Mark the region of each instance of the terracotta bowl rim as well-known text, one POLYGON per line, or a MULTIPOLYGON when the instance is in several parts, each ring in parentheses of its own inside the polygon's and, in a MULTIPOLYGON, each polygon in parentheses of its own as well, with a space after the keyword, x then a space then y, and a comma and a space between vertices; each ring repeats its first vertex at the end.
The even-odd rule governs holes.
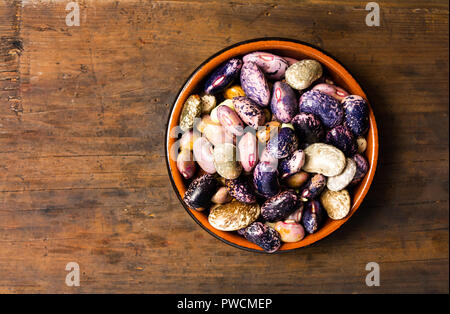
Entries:
MULTIPOLYGON (((194 216, 190 209, 183 200, 177 187, 173 177, 172 171, 178 171, 170 166, 169 137, 169 131, 170 123, 173 117, 174 109, 184 91, 189 85, 193 77, 207 64, 212 60, 231 49, 244 45, 259 42, 268 42, 273 41, 300 44, 316 50, 330 59, 345 70, 363 92, 363 97, 367 99, 367 97, 359 82, 355 77, 341 62, 324 50, 309 43, 299 40, 280 37, 264 37, 245 40, 226 47, 215 53, 203 61, 188 77, 182 85, 178 92, 176 97, 170 108, 165 130, 164 143, 165 160, 171 184, 174 191, 181 204, 194 221, 212 236, 229 245, 246 251, 267 254, 276 254, 294 251, 303 247, 310 246, 330 235, 338 229, 357 211, 369 190, 376 170, 378 158, 379 145, 378 130, 372 108, 369 101, 370 119, 370 128, 369 133, 372 133, 373 141, 373 151, 369 163, 369 170, 365 178, 360 184, 364 184, 358 200, 359 203, 355 209, 352 209, 347 217, 343 218, 341 223, 340 223, 328 233, 308 244, 301 246, 288 249, 279 250, 273 253, 268 253, 261 249, 249 248, 230 241, 220 236, 208 228, 194 216)), ((354 202, 352 197, 352 208, 354 202)))

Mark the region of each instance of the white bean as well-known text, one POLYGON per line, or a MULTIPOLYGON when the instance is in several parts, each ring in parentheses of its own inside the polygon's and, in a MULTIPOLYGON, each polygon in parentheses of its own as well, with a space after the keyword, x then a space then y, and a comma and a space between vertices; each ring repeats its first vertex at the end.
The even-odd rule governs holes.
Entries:
POLYGON ((329 177, 327 183, 327 188, 332 191, 338 191, 342 190, 348 186, 348 185, 353 179, 355 175, 357 170, 355 161, 347 157, 347 161, 346 166, 343 172, 337 176, 329 177))
POLYGON ((306 160, 304 165, 302 169, 307 172, 312 173, 319 173, 329 177, 339 175, 344 169, 346 165, 346 159, 344 153, 338 149, 333 146, 327 144, 321 143, 316 143, 309 146, 305 149, 306 160))

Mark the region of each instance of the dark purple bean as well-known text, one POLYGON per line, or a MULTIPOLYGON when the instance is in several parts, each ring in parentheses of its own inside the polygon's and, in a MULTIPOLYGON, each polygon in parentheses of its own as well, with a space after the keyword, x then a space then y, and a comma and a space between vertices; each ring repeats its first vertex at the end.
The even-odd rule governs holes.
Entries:
POLYGON ((306 205, 302 215, 302 223, 306 231, 311 234, 318 231, 326 217, 325 212, 321 205, 319 201, 309 201, 306 205))
POLYGON ((278 178, 278 172, 276 168, 268 162, 260 162, 255 168, 253 174, 253 182, 257 193, 266 198, 271 197, 277 194, 280 190, 280 186, 278 178))
POLYGON ((269 253, 273 253, 279 249, 281 245, 281 241, 279 233, 274 229, 260 222, 254 222, 249 226, 241 231, 241 230, 237 232, 243 235, 247 240, 261 247, 265 251, 269 253))
POLYGON ((205 174, 192 181, 183 197, 184 202, 191 208, 196 210, 201 211, 209 207, 211 203, 211 199, 215 193, 217 189, 218 183, 214 175, 209 174, 205 174))
POLYGON ((303 202, 300 201, 298 206, 296 210, 287 217, 286 217, 285 221, 290 220, 292 220, 298 223, 302 222, 301 221, 302 216, 304 208, 303 202))
POLYGON ((320 174, 316 174, 310 178, 305 187, 301 193, 301 200, 304 201, 314 200, 315 199, 321 194, 325 187, 327 182, 327 178, 324 175, 320 174))
POLYGON ((214 94, 218 93, 222 91, 238 76, 243 64, 242 60, 235 58, 233 58, 223 64, 212 73, 208 79, 205 84, 205 94, 214 94))
POLYGON ((320 91, 316 90, 311 90, 306 92, 302 95, 300 99, 299 106, 300 112, 310 113, 315 115, 319 117, 324 126, 328 128, 332 128, 341 124, 343 120, 344 116, 343 108, 338 101, 334 98, 320 91))
POLYGON ((261 214, 263 218, 267 221, 272 222, 283 220, 287 217, 297 209, 299 204, 299 198, 294 192, 290 191, 284 191, 272 197, 265 201, 261 208, 261 214))
POLYGON ((282 160, 281 161, 279 165, 279 170, 281 178, 283 179, 289 176, 299 172, 303 166, 305 162, 305 154, 303 150, 297 150, 290 156, 289 157, 282 160))
POLYGON ((356 173, 351 183, 349 184, 352 186, 359 184, 363 179, 367 173, 369 169, 369 164, 365 157, 359 154, 355 154, 352 158, 355 162, 357 168, 356 173))
POLYGON ((303 143, 311 144, 322 141, 324 137, 325 133, 321 121, 317 117, 312 114, 304 113, 300 113, 292 119, 291 123, 292 123, 297 134, 300 142, 303 143))
POLYGON ((334 146, 339 149, 347 156, 353 156, 358 150, 358 146, 355 138, 352 132, 344 125, 340 125, 332 129, 327 133, 326 138, 326 143, 334 146))
POLYGON ((368 131, 369 127, 369 108, 367 103, 362 97, 355 95, 351 95, 346 97, 342 101, 342 103, 345 115, 345 125, 357 136, 364 135, 368 131))
POLYGON ((246 228, 241 229, 237 230, 237 233, 242 236, 245 236, 245 232, 246 228))
POLYGON ((278 134, 270 138, 267 144, 267 150, 269 154, 278 159, 286 158, 295 151, 298 147, 298 140, 294 130, 289 127, 283 127, 279 130, 278 134))
POLYGON ((228 191, 231 196, 237 200, 243 203, 250 204, 256 202, 256 197, 253 190, 252 186, 246 177, 242 175, 236 179, 229 179, 225 180, 225 184, 228 191))
POLYGON ((287 83, 281 81, 277 81, 273 86, 273 91, 271 101, 271 108, 272 112, 276 117, 278 121, 285 123, 289 123, 294 117, 298 111, 298 104, 297 97, 294 91, 287 83))

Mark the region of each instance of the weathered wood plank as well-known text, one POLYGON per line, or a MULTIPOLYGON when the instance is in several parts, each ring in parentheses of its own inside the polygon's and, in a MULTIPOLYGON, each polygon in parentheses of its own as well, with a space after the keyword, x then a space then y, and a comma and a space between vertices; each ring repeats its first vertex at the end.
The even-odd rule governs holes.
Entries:
POLYGON ((19 1, 3 1, 0 5, 0 12, 2 13, 0 17, 0 101, 1 105, 0 114, 10 116, 13 112, 18 115, 22 110, 21 106, 20 85, 20 60, 23 48, 20 38, 20 25, 21 7, 19 1))

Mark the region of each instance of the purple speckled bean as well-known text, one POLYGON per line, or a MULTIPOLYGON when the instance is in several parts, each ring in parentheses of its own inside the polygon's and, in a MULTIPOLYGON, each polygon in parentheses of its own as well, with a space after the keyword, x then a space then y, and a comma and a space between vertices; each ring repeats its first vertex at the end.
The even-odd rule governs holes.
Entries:
POLYGON ((247 97, 254 101, 257 104, 262 107, 268 106, 270 99, 270 93, 269 86, 265 77, 262 71, 256 64, 257 63, 249 62, 244 64, 241 70, 241 85, 247 97))
POLYGON ((345 125, 357 136, 364 135, 368 131, 369 127, 369 108, 367 103, 362 97, 355 95, 351 95, 346 97, 342 101, 342 103, 345 115, 345 125))
POLYGON ((287 217, 297 209, 299 204, 299 199, 295 192, 291 191, 284 191, 270 198, 265 201, 261 208, 261 214, 263 218, 267 221, 272 222, 283 220, 287 217))
POLYGON ((253 174, 253 182, 256 192, 260 195, 267 198, 276 195, 280 190, 280 186, 278 178, 278 172, 276 167, 267 162, 260 162, 255 168, 253 174))
POLYGON ((304 113, 300 113, 292 119, 291 123, 293 125, 300 142, 304 143, 311 144, 322 141, 324 137, 325 133, 321 121, 317 117, 312 114, 304 113))
POLYGON ((306 231, 311 234, 317 232, 321 226, 323 222, 326 217, 325 211, 319 201, 310 201, 306 203, 306 205, 302 217, 302 223, 306 231))
POLYGON ((207 80, 205 84, 205 94, 214 94, 218 93, 222 91, 236 78, 237 78, 242 67, 243 62, 240 59, 234 58, 229 60, 223 64, 213 72, 207 80))
POLYGON ((226 179, 225 182, 226 187, 230 195, 240 202, 250 204, 256 202, 256 197, 253 190, 252 186, 248 180, 246 176, 241 176, 236 179, 226 179))
POLYGON ((287 83, 281 81, 277 81, 273 86, 273 91, 271 101, 271 108, 272 112, 276 117, 278 121, 285 123, 289 123, 294 117, 298 112, 298 104, 297 97, 294 91, 287 83))
POLYGON ((305 202, 309 200, 313 200, 315 199, 321 194, 325 187, 327 183, 327 179, 324 175, 320 174, 314 174, 316 175, 312 176, 301 193, 301 200, 305 202))
POLYGON ((259 246, 267 252, 272 253, 276 251, 280 248, 281 244, 280 236, 278 232, 274 229, 260 222, 255 222, 246 228, 238 231, 238 233, 242 235, 249 241, 259 246))
POLYGON ((315 85, 312 89, 313 90, 318 90, 337 99, 337 100, 342 101, 345 97, 349 95, 349 93, 340 87, 338 86, 325 83, 315 85))
POLYGON ((356 154, 351 158, 355 161, 357 169, 356 173, 351 183, 349 184, 352 186, 359 184, 363 179, 367 173, 369 169, 369 164, 365 157, 360 154, 356 154))
POLYGON ((183 200, 189 207, 199 211, 203 210, 208 207, 211 203, 211 199, 216 192, 218 183, 214 176, 210 174, 205 174, 192 181, 184 195, 183 200))
POLYGON ((335 98, 317 90, 311 90, 306 92, 302 95, 300 99, 299 106, 300 112, 310 113, 315 115, 319 117, 324 126, 328 128, 332 128, 341 124, 343 120, 344 116, 344 112, 342 107, 340 104, 335 98))
POLYGON ((243 57, 244 64, 249 62, 253 62, 257 64, 260 69, 266 74, 268 78, 274 80, 278 80, 284 77, 285 72, 288 67, 288 62, 283 58, 279 56, 270 53, 264 52, 253 52, 243 57))
POLYGON ((347 156, 353 156, 358 150, 357 142, 353 134, 347 127, 343 125, 339 125, 328 132, 326 136, 326 143, 334 146, 339 149, 347 156))
POLYGON ((303 166, 305 162, 305 154, 303 150, 298 150, 291 154, 292 155, 287 158, 283 159, 280 163, 279 168, 280 175, 282 179, 299 172, 303 166))
POLYGON ((255 129, 265 124, 265 116, 262 110, 258 105, 248 98, 240 96, 242 97, 237 97, 233 98, 233 104, 237 113, 244 123, 255 129))
POLYGON ((298 223, 300 222, 302 217, 304 206, 303 207, 303 202, 299 202, 297 209, 286 218, 286 220, 292 220, 298 223))
POLYGON ((298 148, 298 140, 294 130, 289 127, 284 127, 279 130, 277 137, 275 136, 269 140, 266 147, 269 154, 276 158, 280 159, 288 157, 291 154, 298 148))
POLYGON ((217 116, 220 123, 225 129, 227 131, 237 136, 241 136, 243 133, 244 124, 235 111, 229 107, 224 105, 221 105, 217 110, 217 116))

